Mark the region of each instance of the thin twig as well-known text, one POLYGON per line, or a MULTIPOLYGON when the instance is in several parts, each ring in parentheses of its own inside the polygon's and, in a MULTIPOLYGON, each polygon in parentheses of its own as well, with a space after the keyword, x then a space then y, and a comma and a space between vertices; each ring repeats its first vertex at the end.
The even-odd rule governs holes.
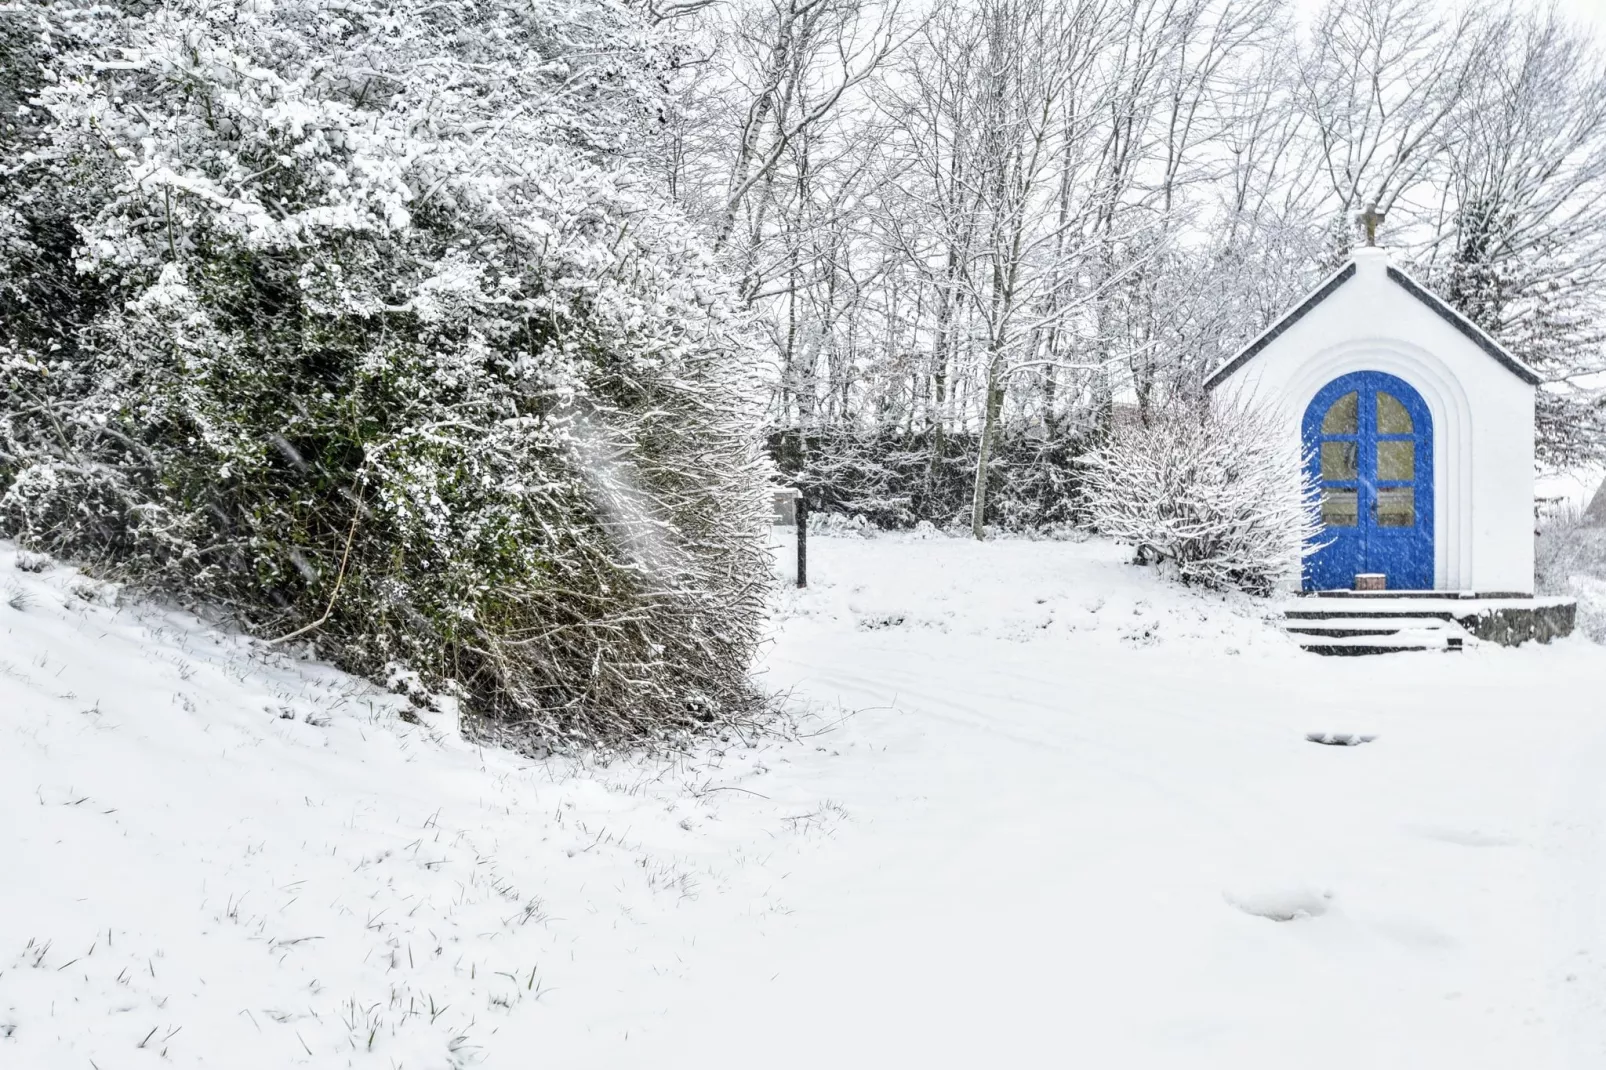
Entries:
POLYGON ((324 612, 318 619, 304 626, 279 637, 267 641, 267 645, 276 645, 310 632, 325 623, 331 616, 341 589, 355 535, 362 513, 362 492, 363 483, 359 481, 358 495, 354 504, 354 514, 343 551, 334 586, 324 612))

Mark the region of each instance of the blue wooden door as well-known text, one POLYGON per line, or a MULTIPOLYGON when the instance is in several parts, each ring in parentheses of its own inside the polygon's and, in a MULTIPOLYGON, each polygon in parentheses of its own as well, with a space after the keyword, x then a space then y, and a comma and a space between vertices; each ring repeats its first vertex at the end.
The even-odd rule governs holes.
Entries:
POLYGON ((1304 560, 1305 589, 1351 589, 1356 573, 1384 573, 1388 589, 1426 590, 1434 587, 1432 441, 1431 415, 1419 394, 1403 380, 1381 372, 1357 372, 1338 378, 1319 391, 1304 414, 1303 439, 1310 469, 1322 488, 1323 545, 1304 560))

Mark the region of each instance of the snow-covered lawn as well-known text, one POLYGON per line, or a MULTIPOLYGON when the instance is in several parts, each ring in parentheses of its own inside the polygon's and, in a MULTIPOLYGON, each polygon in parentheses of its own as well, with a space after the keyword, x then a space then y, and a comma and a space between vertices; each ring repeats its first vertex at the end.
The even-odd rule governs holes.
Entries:
POLYGON ((124 607, 62 568, 26 574, 0 554, 0 1067, 413 1067, 891 1067, 1577 1068, 1606 1066, 1606 651, 1577 639, 1534 648, 1352 659, 1307 656, 1264 620, 1266 606, 1169 588, 1102 543, 824 538, 810 542, 811 589, 782 592, 764 679, 805 711, 798 740, 732 740, 672 766, 643 760, 594 769, 479 751, 397 716, 406 705, 328 670, 217 636, 186 616, 124 607), (1364 747, 1324 747, 1304 738, 1318 730, 1377 733, 1364 747))
POLYGON ((593 769, 478 750, 435 730, 451 726, 403 720, 409 704, 334 671, 217 634, 186 615, 112 604, 114 592, 55 567, 37 575, 17 569, 15 548, 0 545, 0 966, 0 1068, 317 1067, 577 1066, 639 1032, 692 968, 701 931, 752 928, 782 909, 783 870, 821 841, 834 818, 744 793, 778 745, 714 747, 679 765, 643 762, 593 769))

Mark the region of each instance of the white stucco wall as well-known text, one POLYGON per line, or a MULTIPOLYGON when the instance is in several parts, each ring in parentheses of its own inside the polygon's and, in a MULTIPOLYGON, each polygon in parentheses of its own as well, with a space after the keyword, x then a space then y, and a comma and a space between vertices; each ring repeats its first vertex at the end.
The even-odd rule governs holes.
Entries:
POLYGON ((1381 249, 1362 249, 1355 254, 1357 273, 1218 385, 1214 392, 1275 408, 1297 445, 1306 406, 1323 385, 1346 373, 1369 370, 1395 375, 1415 387, 1429 408, 1433 418, 1435 587, 1439 589, 1531 593, 1534 586, 1533 512, 1534 494, 1534 389, 1387 275, 1388 255, 1381 249))

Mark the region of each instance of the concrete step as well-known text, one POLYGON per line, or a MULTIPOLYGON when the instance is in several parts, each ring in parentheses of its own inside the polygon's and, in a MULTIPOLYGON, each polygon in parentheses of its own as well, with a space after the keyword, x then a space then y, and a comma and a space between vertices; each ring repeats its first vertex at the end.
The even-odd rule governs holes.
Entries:
POLYGON ((1331 617, 1295 617, 1290 615, 1283 624, 1284 630, 1292 634, 1343 637, 1375 635, 1393 635, 1410 632, 1463 635, 1463 630, 1444 619, 1418 616, 1376 617, 1343 615, 1331 617))
POLYGON ((1302 600, 1298 605, 1285 607, 1283 627, 1306 651, 1329 656, 1355 656, 1418 651, 1458 651, 1477 641, 1448 613, 1428 610, 1419 603, 1411 606, 1400 601, 1390 604, 1375 602, 1345 605, 1312 606, 1309 600, 1302 600))
MULTIPOLYGON (((1286 629, 1297 638, 1347 639, 1356 642, 1387 637, 1388 633, 1439 627, 1451 629, 1449 635, 1462 637, 1462 646, 1484 641, 1513 646, 1532 640, 1543 642, 1571 633, 1575 622, 1576 605, 1566 598, 1516 596, 1506 593, 1395 591, 1387 592, 1325 592, 1305 594, 1289 599, 1279 607, 1286 629)), ((1448 649, 1435 644, 1423 648, 1448 649)))
POLYGON ((1455 621, 1457 616, 1448 609, 1442 610, 1412 606, 1359 605, 1309 606, 1305 603, 1284 609, 1284 618, 1291 620, 1354 620, 1358 619, 1399 621, 1410 620, 1429 620, 1445 623, 1455 621))
POLYGON ((1463 601, 1518 601, 1529 600, 1532 596, 1517 592, 1481 592, 1465 590, 1415 590, 1405 589, 1363 590, 1336 589, 1303 592, 1298 596, 1304 600, 1332 599, 1384 600, 1395 599, 1417 599, 1463 601))
POLYGON ((1466 639, 1460 636, 1419 632, 1389 635, 1329 636, 1297 636, 1301 648, 1312 653, 1328 656, 1358 656, 1425 651, 1458 652, 1466 647, 1466 639))

